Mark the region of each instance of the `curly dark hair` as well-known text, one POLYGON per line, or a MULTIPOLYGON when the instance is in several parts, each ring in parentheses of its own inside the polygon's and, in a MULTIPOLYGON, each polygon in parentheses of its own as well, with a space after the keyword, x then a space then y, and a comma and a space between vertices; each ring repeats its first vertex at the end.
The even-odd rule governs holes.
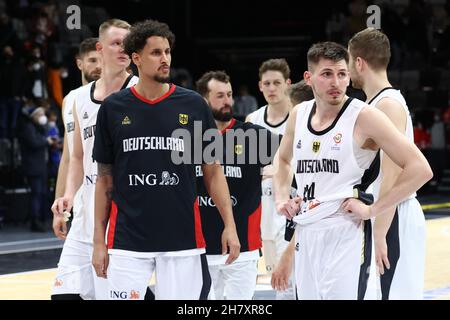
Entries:
POLYGON ((165 23, 160 22, 156 20, 144 20, 146 21, 139 22, 132 25, 130 32, 126 37, 123 42, 124 48, 125 53, 131 57, 132 53, 134 52, 138 53, 145 47, 147 39, 150 37, 155 36, 166 38, 168 41, 171 49, 173 49, 175 41, 175 35, 171 31, 168 25, 165 23))

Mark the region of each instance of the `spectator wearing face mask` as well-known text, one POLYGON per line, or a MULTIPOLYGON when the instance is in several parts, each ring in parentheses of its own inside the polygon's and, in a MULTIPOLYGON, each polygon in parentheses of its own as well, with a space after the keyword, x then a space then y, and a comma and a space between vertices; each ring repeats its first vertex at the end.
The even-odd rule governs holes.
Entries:
POLYGON ((48 201, 47 174, 47 169, 48 147, 54 145, 58 142, 52 137, 47 136, 47 126, 48 120, 45 114, 44 108, 40 107, 36 108, 33 104, 28 101, 23 108, 18 127, 18 135, 20 143, 22 159, 22 171, 31 190, 31 223, 30 227, 31 231, 40 232, 45 232, 46 230, 43 223, 50 210, 48 201))

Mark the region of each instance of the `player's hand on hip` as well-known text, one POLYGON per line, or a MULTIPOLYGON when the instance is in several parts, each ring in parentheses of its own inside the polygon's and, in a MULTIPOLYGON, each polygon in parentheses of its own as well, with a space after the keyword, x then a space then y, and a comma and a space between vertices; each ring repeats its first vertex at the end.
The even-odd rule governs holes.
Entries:
POLYGON ((378 268, 380 274, 383 275, 385 271, 385 268, 389 270, 390 268, 390 263, 388 257, 388 249, 386 241, 386 238, 383 236, 379 236, 374 235, 375 257, 376 264, 378 268))
POLYGON ((277 203, 276 205, 276 209, 279 215, 284 215, 286 218, 291 219, 297 215, 297 214, 300 210, 302 199, 301 197, 295 197, 286 201, 277 203))
POLYGON ((106 245, 98 245, 94 244, 94 247, 92 259, 92 264, 94 267, 97 276, 103 278, 107 279, 107 269, 109 264, 109 260, 108 251, 106 245))
POLYGON ((342 209, 346 212, 355 216, 363 220, 368 220, 371 216, 371 207, 367 205, 366 205, 361 201, 357 199, 353 198, 349 198, 344 201, 342 205, 342 209))
POLYGON ((71 197, 63 196, 64 197, 56 198, 51 208, 53 214, 58 215, 63 215, 65 211, 69 212, 72 208, 73 203, 73 199, 71 197))
POLYGON ((238 257, 240 253, 240 244, 238 236, 235 228, 225 228, 222 234, 222 255, 229 253, 229 255, 225 263, 230 264, 235 261, 238 257))
POLYGON ((65 240, 67 235, 67 225, 65 219, 66 218, 62 215, 57 214, 53 215, 53 220, 52 225, 55 236, 62 240, 65 240))

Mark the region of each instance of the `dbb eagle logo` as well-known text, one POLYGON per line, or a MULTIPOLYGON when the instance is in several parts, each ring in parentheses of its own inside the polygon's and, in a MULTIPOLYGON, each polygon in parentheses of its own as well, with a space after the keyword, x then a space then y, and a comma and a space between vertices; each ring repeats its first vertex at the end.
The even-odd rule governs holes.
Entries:
POLYGON ((188 124, 188 115, 186 114, 179 114, 179 120, 180 124, 184 125, 188 124))
POLYGON ((319 151, 320 147, 320 141, 314 141, 312 145, 312 149, 314 153, 317 153, 319 151))

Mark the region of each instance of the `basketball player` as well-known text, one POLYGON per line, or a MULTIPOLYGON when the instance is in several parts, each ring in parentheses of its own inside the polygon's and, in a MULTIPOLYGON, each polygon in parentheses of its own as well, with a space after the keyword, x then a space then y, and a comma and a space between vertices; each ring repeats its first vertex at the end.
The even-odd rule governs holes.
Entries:
MULTIPOLYGON (((140 79, 136 86, 111 95, 99 109, 93 158, 98 162, 99 173, 95 197, 95 223, 93 263, 98 277, 108 278, 110 299, 143 299, 147 284, 154 272, 156 276, 155 299, 206 299, 210 291, 211 283, 205 253, 205 242, 202 234, 196 187, 195 164, 187 158, 176 165, 173 154, 189 155, 195 139, 194 124, 201 123, 201 129, 217 130, 208 106, 202 97, 193 91, 168 83, 174 37, 167 24, 152 20, 136 23, 124 42, 125 50, 139 70, 140 79), (108 220, 109 225, 106 245, 105 236, 108 220), (181 138, 174 131, 186 133, 181 138)), ((205 185, 221 215, 225 226, 222 235, 222 254, 229 253, 226 263, 232 263, 239 255, 239 242, 233 217, 229 192, 220 163, 202 163, 205 185)))
POLYGON ((349 83, 348 54, 345 48, 335 42, 325 42, 312 45, 307 54, 308 70, 304 74, 305 82, 312 87, 315 99, 296 106, 290 114, 285 134, 279 149, 279 157, 275 159, 276 172, 274 182, 277 210, 288 218, 293 218, 297 225, 295 231, 295 276, 298 299, 355 299, 364 297, 365 288, 360 288, 359 283, 368 266, 363 263, 371 259, 365 247, 371 246, 369 237, 363 238, 364 223, 405 199, 432 177, 432 172, 426 160, 417 147, 402 135, 381 111, 369 107, 362 101, 350 98, 345 93, 349 83), (384 194, 372 205, 366 205, 355 199, 355 186, 363 183, 364 174, 376 156, 378 148, 382 150, 399 166, 403 169, 388 193, 384 194), (295 161, 295 175, 299 193, 297 197, 289 199, 290 184, 288 179, 292 157, 295 161))
POLYGON ((62 215, 71 209, 75 193, 82 185, 82 207, 74 218, 61 255, 52 298, 57 299, 73 299, 79 297, 86 299, 107 299, 107 285, 105 280, 96 278, 91 264, 93 248, 94 214, 94 195, 97 176, 97 164, 92 161, 92 150, 94 142, 95 124, 99 107, 103 100, 112 93, 137 83, 137 78, 127 73, 126 69, 130 63, 130 59, 124 52, 122 46, 123 40, 129 31, 130 26, 127 22, 116 19, 111 19, 101 24, 99 28, 99 40, 96 45, 101 55, 102 65, 102 73, 100 78, 78 89, 74 102, 73 113, 75 124, 73 140, 73 151, 70 158, 69 168, 64 196, 55 200, 54 207, 56 214, 62 215))
MULTIPOLYGON (((423 212, 414 192, 395 207, 391 207, 383 214, 376 217, 373 227, 376 263, 380 274, 380 283, 377 287, 381 288, 382 299, 422 299, 424 287, 426 227, 423 212)), ((387 78, 387 67, 391 56, 389 39, 384 33, 373 28, 368 28, 352 36, 349 42, 349 69, 353 87, 363 90, 367 97, 366 103, 377 108, 386 114, 398 130, 414 143, 412 120, 405 100, 399 90, 394 89, 387 78)), ((400 174, 402 169, 393 162, 383 151, 381 157, 381 169, 378 177, 373 186, 373 192, 376 199, 385 195, 389 192, 400 174)))
MULTIPOLYGON (((62 113, 65 130, 64 143, 63 150, 59 167, 55 195, 55 199, 61 198, 64 194, 69 163, 70 155, 73 149, 73 136, 75 125, 73 115, 73 107, 74 101, 78 88, 70 91, 66 96, 63 101, 62 113)), ((88 38, 81 42, 76 59, 77 66, 81 73, 81 78, 82 86, 99 79, 101 74, 101 59, 100 54, 96 49, 97 38, 88 38)), ((53 220, 53 229, 56 236, 65 241, 67 234, 67 227, 65 218, 54 211, 53 220)), ((79 208, 81 199, 81 193, 77 192, 74 198, 73 211, 75 215, 79 208)))
MULTIPOLYGON (((261 64, 259 71, 259 89, 263 94, 267 104, 247 116, 246 121, 256 124, 268 129, 275 134, 284 135, 286 124, 290 112, 292 108, 292 104, 287 92, 291 83, 289 65, 285 59, 269 59, 261 64)), ((266 269, 268 273, 272 272, 282 253, 288 244, 284 237, 286 221, 284 217, 277 214, 273 194, 271 165, 265 168, 262 184, 262 205, 261 234, 263 245, 264 260, 266 265, 266 269)), ((277 292, 277 299, 294 299, 292 289, 291 292, 277 292)))
POLYGON ((289 87, 287 91, 292 104, 294 106, 302 102, 314 99, 313 93, 311 87, 306 84, 305 81, 306 80, 302 80, 298 82, 293 84, 289 87))
POLYGON ((230 264, 225 263, 227 256, 221 256, 221 241, 220 236, 224 227, 214 203, 211 199, 204 184, 201 166, 197 166, 196 170, 199 199, 199 205, 202 221, 202 227, 206 242, 206 253, 216 299, 223 300, 225 292, 227 300, 251 300, 254 294, 257 278, 257 264, 262 246, 260 230, 261 212, 261 192, 262 168, 270 162, 278 146, 280 137, 273 135, 266 129, 251 123, 246 123, 233 118, 232 109, 233 102, 230 78, 224 71, 211 71, 204 74, 197 82, 197 90, 207 102, 212 111, 215 122, 222 135, 223 147, 221 163, 231 195, 235 223, 241 246, 241 252, 237 260, 230 264), (265 152, 264 156, 268 156, 267 162, 259 156, 261 152, 265 152), (264 139, 264 143, 260 144, 260 139, 264 139), (262 151, 260 146, 267 149, 262 151), (252 162, 252 156, 256 156, 252 162))

